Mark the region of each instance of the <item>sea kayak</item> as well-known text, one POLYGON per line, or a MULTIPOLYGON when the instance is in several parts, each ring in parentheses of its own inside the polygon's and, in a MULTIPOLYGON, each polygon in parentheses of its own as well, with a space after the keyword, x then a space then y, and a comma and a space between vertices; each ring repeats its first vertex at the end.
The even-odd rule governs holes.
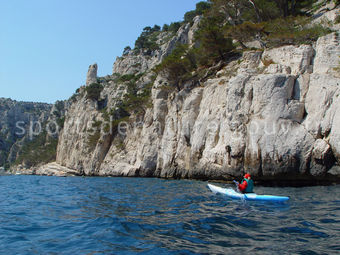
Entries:
POLYGON ((240 199, 252 201, 266 201, 281 202, 288 201, 289 197, 284 196, 264 195, 259 195, 255 193, 251 193, 243 194, 235 191, 234 189, 230 188, 223 188, 210 184, 208 184, 209 189, 214 193, 219 193, 227 196, 233 199, 240 199))

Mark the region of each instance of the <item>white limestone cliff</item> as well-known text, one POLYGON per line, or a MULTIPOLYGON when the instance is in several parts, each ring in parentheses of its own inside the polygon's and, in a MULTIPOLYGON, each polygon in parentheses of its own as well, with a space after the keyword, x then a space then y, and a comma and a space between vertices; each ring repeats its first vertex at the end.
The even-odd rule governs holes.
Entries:
MULTIPOLYGON (((152 107, 147 109, 144 115, 138 119, 131 116, 125 127, 123 137, 101 132, 97 142, 91 149, 88 144, 90 130, 96 121, 105 122, 100 112, 101 104, 81 96, 68 110, 64 126, 58 145, 57 163, 86 175, 135 176, 155 176, 159 177, 213 179, 230 179, 247 171, 260 180, 271 180, 275 178, 286 180, 315 178, 340 179, 340 80, 338 70, 340 49, 338 36, 333 33, 318 39, 315 45, 288 46, 267 50, 245 52, 242 58, 229 63, 212 78, 191 89, 184 89, 179 92, 166 90, 162 85, 168 82, 162 77, 157 77, 153 84, 152 93, 152 107)), ((130 55, 116 61, 113 73, 129 74, 147 71, 160 61, 167 50, 161 50, 157 56, 130 55)), ((101 93, 100 101, 105 101, 105 107, 114 108, 116 103, 125 93, 123 86, 110 81, 101 93)), ((190 28, 182 27, 176 40, 190 40, 190 28)), ((143 87, 149 80, 148 75, 138 81, 139 86, 143 87)))
POLYGON ((97 81, 97 71, 98 67, 96 63, 94 64, 89 66, 89 67, 86 79, 86 86, 90 85, 90 84, 98 82, 97 81))

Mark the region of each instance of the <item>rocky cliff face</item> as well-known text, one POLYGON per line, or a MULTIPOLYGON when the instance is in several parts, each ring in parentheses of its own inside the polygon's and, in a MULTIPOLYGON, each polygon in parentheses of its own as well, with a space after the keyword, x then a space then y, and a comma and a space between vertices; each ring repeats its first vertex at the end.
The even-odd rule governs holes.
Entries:
MULTIPOLYGON (((113 75, 102 78, 100 82, 104 87, 97 102, 86 97, 86 88, 82 88, 74 103, 68 109, 64 126, 59 141, 57 155, 57 163, 87 175, 134 176, 153 176, 160 177, 214 179, 229 179, 240 176, 246 171, 252 174, 258 180, 340 180, 340 82, 338 69, 340 52, 339 39, 335 33, 319 38, 315 45, 288 46, 262 51, 246 51, 241 58, 229 63, 213 77, 194 87, 188 85, 180 93, 166 89, 168 81, 160 76, 153 79, 151 69, 170 53, 176 42, 192 43, 192 37, 199 21, 198 17, 192 26, 188 25, 181 27, 178 33, 150 55, 138 54, 131 52, 115 61, 113 75), (112 112, 117 109, 127 91, 127 84, 118 82, 116 75, 136 75, 136 88, 142 88, 152 82, 151 106, 141 114, 120 120, 120 124, 108 119, 104 112, 112 112)), ((90 66, 88 80, 87 85, 93 82, 93 66, 90 66)), ((164 33, 159 39, 165 38, 164 33)))
POLYGON ((33 131, 33 128, 30 128, 30 124, 40 120, 43 123, 48 117, 47 113, 51 110, 51 106, 47 104, 30 103, 18 102, 8 99, 0 98, 0 127, 1 133, 0 141, 1 147, 0 164, 3 165, 7 162, 8 163, 12 162, 16 159, 18 150, 21 147, 23 138, 31 131, 33 131))
POLYGON ((58 137, 58 133, 56 129, 57 121, 59 119, 64 115, 64 102, 58 102, 54 105, 44 103, 22 102, 18 102, 10 99, 0 98, 0 166, 6 166, 6 167, 15 162, 22 153, 23 147, 28 143, 36 140, 37 137, 43 133, 46 133, 51 139, 55 139, 58 137))
POLYGON ((194 34, 202 17, 198 16, 194 18, 192 25, 186 24, 179 28, 176 34, 174 35, 170 32, 161 32, 157 37, 157 43, 161 47, 157 50, 155 50, 148 54, 145 52, 138 52, 137 54, 132 50, 125 55, 117 58, 113 66, 113 74, 117 73, 122 75, 126 74, 130 74, 150 72, 153 67, 160 63, 164 58, 170 54, 175 47, 177 43, 193 45, 194 41, 194 34))

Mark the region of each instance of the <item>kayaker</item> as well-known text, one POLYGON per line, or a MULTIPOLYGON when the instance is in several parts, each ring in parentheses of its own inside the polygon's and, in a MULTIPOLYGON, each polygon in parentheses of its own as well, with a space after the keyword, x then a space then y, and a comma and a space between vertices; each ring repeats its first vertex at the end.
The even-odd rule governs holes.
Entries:
POLYGON ((241 184, 238 184, 238 188, 241 193, 253 193, 253 190, 254 184, 250 174, 247 173, 244 175, 244 179, 243 179, 241 184))

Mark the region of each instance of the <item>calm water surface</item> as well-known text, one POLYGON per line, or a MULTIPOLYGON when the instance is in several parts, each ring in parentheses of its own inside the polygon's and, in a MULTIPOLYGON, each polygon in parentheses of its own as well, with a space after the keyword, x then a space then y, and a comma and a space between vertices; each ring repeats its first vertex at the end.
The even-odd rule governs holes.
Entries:
POLYGON ((72 177, 66 178, 31 176, 0 176, 0 254, 137 254, 244 254, 248 253, 259 254, 340 254, 340 186, 295 188, 278 188, 256 187, 256 192, 262 194, 287 195, 292 198, 288 203, 280 204, 233 201, 221 196, 212 194, 204 182, 133 178, 92 178, 72 177))

